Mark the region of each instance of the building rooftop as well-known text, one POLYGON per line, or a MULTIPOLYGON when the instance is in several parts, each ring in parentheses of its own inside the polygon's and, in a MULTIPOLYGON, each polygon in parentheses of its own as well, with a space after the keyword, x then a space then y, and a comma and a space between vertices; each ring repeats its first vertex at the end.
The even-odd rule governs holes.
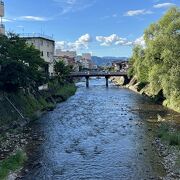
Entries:
POLYGON ((18 35, 20 36, 20 37, 28 39, 37 38, 46 39, 44 40, 54 41, 53 36, 49 36, 44 34, 38 33, 23 33, 18 35))

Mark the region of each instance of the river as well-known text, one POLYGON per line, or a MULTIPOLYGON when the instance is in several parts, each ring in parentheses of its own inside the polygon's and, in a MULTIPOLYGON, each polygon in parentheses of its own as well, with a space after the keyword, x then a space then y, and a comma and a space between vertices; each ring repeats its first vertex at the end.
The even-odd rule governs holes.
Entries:
POLYGON ((37 180, 97 180, 130 180, 153 179, 158 179, 164 176, 165 172, 160 159, 152 143, 154 136, 154 125, 146 121, 157 119, 158 113, 162 116, 168 116, 168 111, 160 105, 155 104, 148 99, 124 88, 120 88, 110 84, 109 88, 105 88, 105 79, 94 79, 90 81, 90 87, 87 89, 84 82, 77 83, 78 88, 76 94, 65 102, 58 105, 55 110, 46 114, 37 122, 39 130, 43 132, 43 142, 36 148, 36 164, 28 171, 24 179, 37 180))

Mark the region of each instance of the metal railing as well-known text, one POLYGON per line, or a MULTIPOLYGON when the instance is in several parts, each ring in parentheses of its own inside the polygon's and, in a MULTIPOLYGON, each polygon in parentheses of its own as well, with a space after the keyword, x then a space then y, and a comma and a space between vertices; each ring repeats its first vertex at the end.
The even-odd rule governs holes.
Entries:
POLYGON ((72 76, 80 77, 85 76, 127 76, 127 71, 123 72, 93 72, 90 71, 86 72, 73 72, 69 75, 72 76))
POLYGON ((30 37, 39 37, 47 39, 54 40, 53 37, 54 36, 50 36, 40 33, 22 33, 18 35, 21 37, 25 37, 23 38, 30 37))

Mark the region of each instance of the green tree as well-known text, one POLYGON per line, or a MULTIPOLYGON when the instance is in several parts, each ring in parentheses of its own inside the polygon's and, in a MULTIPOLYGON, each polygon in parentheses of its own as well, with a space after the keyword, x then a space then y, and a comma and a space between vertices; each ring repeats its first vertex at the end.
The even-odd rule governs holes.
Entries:
POLYGON ((25 40, 14 34, 11 33, 6 36, 0 36, 0 64, 1 68, 0 75, 0 89, 6 91, 18 91, 19 88, 29 88, 31 87, 36 88, 45 81, 45 75, 43 71, 43 67, 45 63, 43 59, 40 56, 40 51, 36 49, 32 46, 27 45, 25 40))
POLYGON ((129 72, 134 75, 138 80, 142 81, 146 80, 149 84, 153 94, 157 94, 158 92, 162 90, 164 95, 171 103, 176 102, 173 106, 177 106, 175 108, 180 110, 180 79, 179 81, 180 73, 180 9, 176 7, 172 7, 157 23, 152 24, 145 30, 144 37, 146 45, 143 56, 140 55, 141 50, 135 46, 133 55, 131 61, 132 66, 129 72))
POLYGON ((133 55, 130 60, 130 67, 128 71, 129 76, 135 76, 137 80, 142 81, 140 82, 146 83, 148 78, 148 68, 147 64, 145 60, 145 49, 144 51, 143 47, 139 46, 135 46, 135 48, 133 50, 133 55))
POLYGON ((69 79, 68 75, 69 75, 72 70, 73 67, 68 65, 66 66, 63 61, 64 60, 59 60, 61 61, 56 62, 54 68, 56 74, 58 79, 59 83, 62 83, 69 79))

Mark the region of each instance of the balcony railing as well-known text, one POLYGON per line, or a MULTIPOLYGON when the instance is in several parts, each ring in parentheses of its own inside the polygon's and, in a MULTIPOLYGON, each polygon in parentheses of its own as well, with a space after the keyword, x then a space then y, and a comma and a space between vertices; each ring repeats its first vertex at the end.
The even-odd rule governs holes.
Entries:
POLYGON ((30 37, 28 38, 35 37, 39 37, 47 39, 54 40, 53 37, 54 36, 50 36, 39 33, 23 33, 18 35, 21 37, 27 38, 30 37))

